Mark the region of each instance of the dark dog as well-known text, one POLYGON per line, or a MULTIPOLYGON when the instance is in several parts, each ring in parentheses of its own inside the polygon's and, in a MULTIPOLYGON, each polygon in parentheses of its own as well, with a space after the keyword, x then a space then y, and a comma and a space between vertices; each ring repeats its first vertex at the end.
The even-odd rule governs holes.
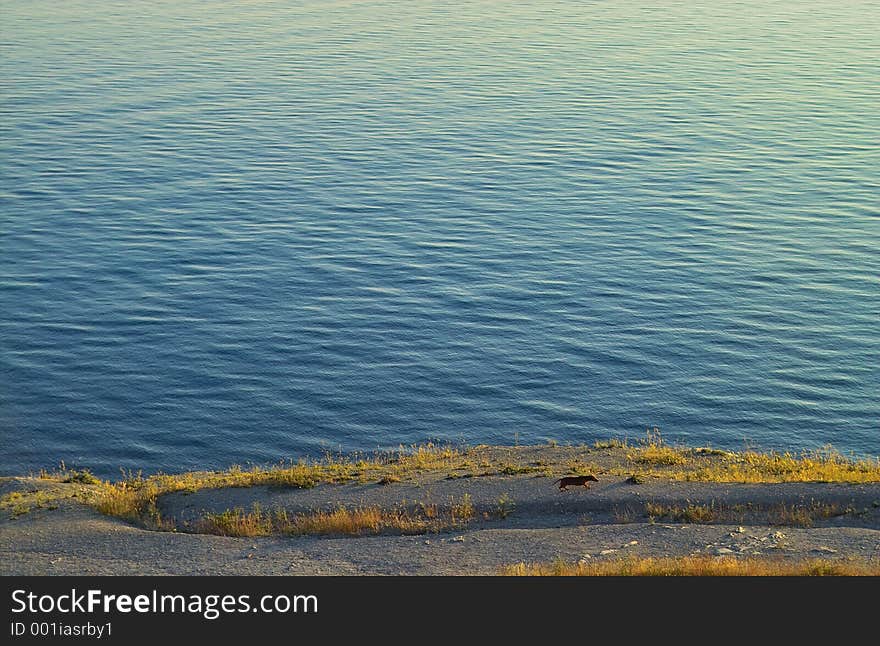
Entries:
POLYGON ((559 483, 559 491, 566 490, 568 486, 582 486, 586 488, 590 488, 590 482, 598 482, 598 479, 592 475, 584 475, 580 476, 564 477, 554 482, 553 484, 559 483))

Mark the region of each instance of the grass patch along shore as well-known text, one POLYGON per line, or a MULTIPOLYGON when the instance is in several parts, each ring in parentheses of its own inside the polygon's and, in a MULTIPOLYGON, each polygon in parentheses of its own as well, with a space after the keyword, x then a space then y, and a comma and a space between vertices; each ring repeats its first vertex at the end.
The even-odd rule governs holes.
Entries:
POLYGON ((797 453, 772 451, 764 452, 749 449, 737 453, 708 447, 682 447, 667 445, 656 428, 646 431, 646 437, 633 444, 626 441, 614 440, 596 443, 596 448, 624 450, 628 468, 634 468, 643 475, 657 476, 672 480, 691 481, 753 483, 808 482, 841 482, 852 483, 880 481, 880 458, 862 459, 845 456, 831 446, 797 453))
POLYGON ((148 528, 162 530, 177 529, 175 525, 160 516, 157 503, 161 496, 176 492, 193 492, 201 489, 263 486, 293 488, 311 488, 322 482, 340 483, 377 481, 386 484, 399 481, 403 475, 445 468, 461 462, 461 450, 432 444, 425 444, 391 453, 385 453, 367 457, 356 454, 345 456, 326 455, 322 460, 306 461, 267 467, 256 466, 246 469, 236 466, 222 472, 192 472, 174 475, 159 474, 145 478, 139 474, 129 474, 119 482, 100 482, 90 502, 102 513, 136 522, 148 528))
POLYGON ((250 512, 237 508, 218 513, 208 513, 198 520, 192 530, 196 533, 203 533, 227 536, 308 535, 375 535, 384 533, 405 534, 422 534, 460 528, 466 525, 474 516, 475 510, 467 494, 461 501, 442 508, 435 504, 422 504, 414 509, 398 508, 386 510, 376 506, 365 506, 349 508, 342 505, 330 510, 321 510, 291 515, 281 509, 268 511, 256 506, 250 512))
MULTIPOLYGON (((121 518, 148 529, 173 531, 181 529, 174 520, 161 518, 158 502, 163 495, 207 489, 252 487, 309 488, 325 483, 374 483, 393 488, 397 483, 425 477, 448 479, 494 477, 555 477, 568 474, 595 473, 603 476, 628 475, 633 485, 653 479, 699 482, 762 483, 803 482, 880 483, 880 459, 858 459, 845 456, 831 448, 794 454, 748 450, 733 452, 705 447, 682 447, 666 445, 656 428, 636 442, 614 439, 587 446, 564 446, 553 443, 543 446, 496 446, 454 447, 428 443, 375 454, 326 455, 322 458, 246 468, 235 466, 223 471, 147 475, 128 473, 118 481, 99 480, 87 470, 62 469, 53 473, 42 472, 36 477, 78 489, 77 497, 106 515, 121 518)), ((52 496, 17 492, 0 497, 0 507, 21 515, 31 508, 52 508, 52 496)), ((267 520, 247 517, 248 511, 237 516, 229 509, 226 524, 204 520, 205 531, 219 531, 216 527, 239 525, 243 531, 262 532, 267 520), (251 521, 253 529, 245 529, 251 521)), ((717 515, 718 510, 655 510, 647 515, 675 517, 700 523, 700 514, 717 515)), ((798 514, 787 519, 803 525, 818 513, 836 514, 838 510, 792 510, 798 514)), ((394 523, 386 517, 378 525, 390 528, 394 523)), ((271 522, 272 532, 282 526, 271 522)))

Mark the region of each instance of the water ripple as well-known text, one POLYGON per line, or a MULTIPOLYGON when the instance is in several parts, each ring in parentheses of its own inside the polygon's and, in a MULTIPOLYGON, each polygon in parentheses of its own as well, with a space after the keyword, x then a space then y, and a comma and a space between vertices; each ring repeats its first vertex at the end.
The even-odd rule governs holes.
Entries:
POLYGON ((831 445, 861 455, 880 455, 880 160, 878 156, 880 52, 868 3, 659 3, 656 7, 552 0, 531 3, 427 2, 161 2, 149 13, 134 2, 5 2, 0 85, 0 259, 0 474, 50 467, 60 460, 113 476, 120 467, 151 471, 209 467, 319 453, 323 448, 372 449, 432 439, 470 442, 592 441, 660 426, 667 438, 734 449, 747 445, 788 450, 831 445))

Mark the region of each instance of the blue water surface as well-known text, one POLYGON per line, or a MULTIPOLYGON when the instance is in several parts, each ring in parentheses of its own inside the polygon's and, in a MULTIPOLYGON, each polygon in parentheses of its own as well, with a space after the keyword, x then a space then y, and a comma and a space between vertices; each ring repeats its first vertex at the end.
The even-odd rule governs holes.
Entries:
POLYGON ((4 0, 0 6, 0 155, 0 474, 16 474, 64 463, 115 476, 121 468, 152 472, 269 462, 333 450, 374 450, 430 440, 468 443, 588 443, 608 437, 637 438, 656 425, 669 443, 801 451, 828 445, 863 457, 880 453, 880 9, 872 2, 591 2, 581 0, 165 1, 4 0))

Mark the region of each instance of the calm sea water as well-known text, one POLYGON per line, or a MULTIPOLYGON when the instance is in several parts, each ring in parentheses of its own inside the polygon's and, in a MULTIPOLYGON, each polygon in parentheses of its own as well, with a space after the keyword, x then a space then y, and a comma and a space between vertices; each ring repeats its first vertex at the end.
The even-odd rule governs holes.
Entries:
POLYGON ((880 5, 875 2, 631 2, 418 0, 257 2, 2 1, 2 180, 0 198, 0 473, 9 474, 65 463, 116 476, 120 467, 156 471, 264 462, 334 450, 371 450, 434 439, 468 443, 587 442, 610 437, 638 438, 655 425, 668 441, 719 447, 799 450, 829 445, 859 455, 880 455, 880 5))

